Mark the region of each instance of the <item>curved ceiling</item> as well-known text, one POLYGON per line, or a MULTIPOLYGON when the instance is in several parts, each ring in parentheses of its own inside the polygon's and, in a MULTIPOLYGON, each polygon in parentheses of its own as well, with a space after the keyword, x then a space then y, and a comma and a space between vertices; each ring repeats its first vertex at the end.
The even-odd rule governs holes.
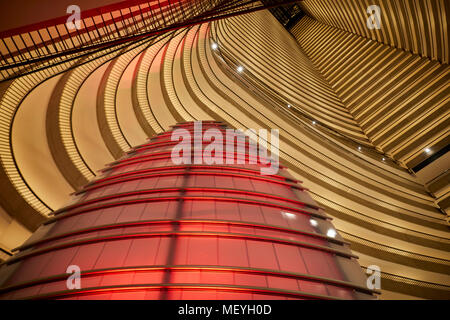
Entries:
MULTIPOLYGON (((361 122, 361 116, 348 107, 349 96, 341 94, 350 87, 339 87, 334 83, 348 79, 330 76, 344 72, 353 75, 345 65, 333 64, 328 60, 338 61, 338 57, 323 57, 315 51, 318 44, 304 40, 318 34, 324 42, 328 33, 348 40, 348 48, 359 45, 352 35, 305 17, 297 25, 305 30, 295 41, 267 10, 177 30, 154 39, 151 43, 138 43, 123 49, 120 56, 105 55, 77 67, 58 76, 63 67, 59 65, 1 84, 0 151, 2 161, 0 202, 9 216, 33 231, 49 213, 71 202, 70 193, 96 177, 105 164, 117 160, 133 146, 181 121, 204 120, 220 120, 235 128, 278 128, 280 132, 280 157, 291 173, 308 187, 312 196, 334 220, 334 224, 360 257, 360 264, 365 267, 374 264, 381 266, 386 287, 383 293, 386 297, 435 297, 449 292, 450 238, 445 218, 424 186, 390 155, 382 152, 384 145, 376 143, 368 129, 361 122)), ((423 67, 433 76, 432 82, 448 76, 448 66, 437 66, 438 62, 424 62, 423 67), (439 67, 442 73, 432 74, 439 67)), ((396 50, 391 55, 420 65, 420 57, 403 58, 396 50)), ((392 47, 379 47, 380 52, 388 52, 392 47)), ((434 115, 430 120, 441 119, 434 115)))
MULTIPOLYGON (((450 36, 448 22, 450 18, 450 3, 445 0, 426 1, 420 0, 375 0, 367 1, 345 0, 338 1, 330 0, 305 0, 300 2, 300 6, 309 15, 316 20, 345 31, 397 48, 434 60, 447 64, 449 63, 449 42, 450 36), (381 28, 369 29, 367 25, 368 16, 367 12, 369 6, 376 6, 380 7, 381 28)), ((369 10, 372 14, 374 11, 369 10)))

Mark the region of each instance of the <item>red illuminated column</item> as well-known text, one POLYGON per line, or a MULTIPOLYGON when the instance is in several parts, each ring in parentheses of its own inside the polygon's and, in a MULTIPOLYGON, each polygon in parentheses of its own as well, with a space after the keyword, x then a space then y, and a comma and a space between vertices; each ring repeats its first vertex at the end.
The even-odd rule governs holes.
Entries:
POLYGON ((336 232, 330 220, 312 199, 298 181, 292 178, 281 165, 276 175, 262 175, 261 169, 268 166, 262 158, 256 160, 249 155, 249 139, 242 143, 233 139, 234 153, 226 159, 226 126, 218 122, 208 121, 202 123, 202 130, 196 133, 194 123, 177 124, 169 131, 158 135, 127 153, 123 158, 109 165, 100 177, 91 182, 75 195, 73 203, 55 212, 0 270, 0 299, 30 298, 75 299, 355 299, 374 299, 372 291, 367 288, 364 274, 348 246, 336 232), (196 161, 196 155, 204 155, 210 143, 201 139, 210 128, 223 134, 223 164, 208 164, 196 161), (172 150, 184 146, 178 141, 172 141, 174 131, 182 129, 189 133, 192 139, 184 143, 189 145, 192 154, 179 154, 191 159, 190 163, 175 164, 172 150), (68 287, 68 266, 74 266, 80 270, 80 287, 68 287), (200 141, 200 148, 195 148, 194 141, 200 141))

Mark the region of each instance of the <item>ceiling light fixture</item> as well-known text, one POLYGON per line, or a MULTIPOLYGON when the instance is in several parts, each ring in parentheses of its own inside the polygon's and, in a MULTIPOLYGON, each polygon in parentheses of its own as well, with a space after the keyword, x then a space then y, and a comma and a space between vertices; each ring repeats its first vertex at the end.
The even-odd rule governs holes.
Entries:
POLYGON ((285 216, 290 219, 295 219, 296 215, 292 213, 286 212, 282 212, 284 216, 285 216))
POLYGON ((328 237, 335 238, 337 234, 336 230, 332 229, 328 229, 327 234, 328 237))

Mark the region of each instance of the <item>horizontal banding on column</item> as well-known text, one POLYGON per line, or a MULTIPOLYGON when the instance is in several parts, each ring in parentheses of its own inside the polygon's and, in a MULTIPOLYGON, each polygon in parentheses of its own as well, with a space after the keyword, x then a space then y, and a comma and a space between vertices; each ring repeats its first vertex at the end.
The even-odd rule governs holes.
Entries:
MULTIPOLYGON (((271 269, 234 266, 223 266, 219 265, 215 266, 203 265, 156 265, 154 266, 137 266, 114 268, 97 269, 81 271, 81 276, 84 277, 108 275, 112 273, 117 274, 132 272, 150 272, 163 271, 167 269, 178 271, 207 271, 230 272, 236 272, 246 274, 252 274, 266 276, 276 276, 284 278, 298 279, 302 279, 310 281, 316 281, 348 288, 351 288, 361 292, 369 293, 379 293, 379 290, 373 290, 363 286, 359 286, 349 282, 325 277, 302 273, 298 273, 275 270, 271 269)), ((61 274, 24 282, 5 287, 0 289, 0 295, 10 291, 33 286, 67 279, 67 274, 61 274)))
POLYGON ((184 224, 188 224, 201 223, 222 225, 252 227, 263 229, 280 231, 286 233, 302 235, 329 241, 341 245, 350 243, 346 241, 328 237, 324 235, 296 229, 286 228, 274 225, 250 223, 245 221, 227 220, 199 219, 170 219, 166 220, 159 220, 133 221, 104 225, 95 226, 59 234, 28 243, 12 250, 14 252, 19 250, 22 251, 27 249, 50 241, 96 231, 139 226, 163 224, 173 225, 174 224, 178 224, 181 229, 184 224))
POLYGON ((184 236, 197 237, 213 237, 236 238, 249 240, 264 241, 271 243, 278 243, 292 245, 310 249, 314 249, 341 256, 347 258, 358 258, 358 256, 344 251, 329 247, 299 241, 287 240, 263 236, 257 236, 250 234, 245 234, 218 232, 208 232, 176 231, 170 231, 166 232, 156 232, 152 233, 144 232, 145 233, 123 234, 111 235, 103 237, 91 238, 71 242, 44 248, 22 254, 20 253, 3 263, 9 265, 28 257, 34 256, 48 252, 65 248, 70 247, 93 243, 118 240, 154 237, 162 237, 175 236, 180 237, 184 236))

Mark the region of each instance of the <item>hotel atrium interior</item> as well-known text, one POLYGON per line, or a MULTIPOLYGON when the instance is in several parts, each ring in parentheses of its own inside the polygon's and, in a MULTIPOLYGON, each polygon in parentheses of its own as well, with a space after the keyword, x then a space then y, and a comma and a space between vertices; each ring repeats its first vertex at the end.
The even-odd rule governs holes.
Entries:
POLYGON ((449 40, 450 0, 306 0, 300 1, 254 0, 95 0, 17 0, 0 3, 0 299, 85 297, 107 283, 115 290, 90 297, 96 299, 225 299, 229 293, 234 299, 282 298, 405 299, 450 299, 450 155, 449 151, 450 97, 449 40), (280 174, 263 178, 249 166, 175 168, 147 151, 171 141, 169 133, 178 128, 193 130, 195 121, 203 121, 203 127, 278 130, 280 174), (58 284, 83 250, 98 259, 81 269, 83 289, 74 295, 58 284), (143 291, 128 295, 132 281, 112 279, 95 284, 95 273, 107 268, 130 278, 162 276, 143 291), (146 241, 139 254, 160 248, 152 263, 131 264, 137 241, 146 241), (194 276, 200 274, 197 288, 171 286, 177 277, 194 276), (235 265, 225 256, 232 250, 237 256, 242 245, 249 256, 235 265), (113 188, 131 176, 137 181, 131 192, 113 188), (381 286, 367 289, 365 278, 378 271, 381 286), (216 284, 229 276, 257 280, 216 284), (144 193, 138 183, 160 180, 144 193), (203 249, 206 257, 217 253, 218 261, 199 261, 203 249), (295 251, 304 267, 284 265, 297 263, 288 249, 295 251), (126 171, 131 164, 135 171, 147 164, 145 173, 126 171), (162 260, 163 240, 168 242, 166 260, 162 260), (112 204, 106 195, 130 204, 112 204), (263 219, 249 218, 258 209, 263 219), (166 216, 157 216, 165 202, 166 216), (178 202, 173 217, 166 213, 178 202), (180 262, 182 252, 186 252, 185 263, 180 262))

